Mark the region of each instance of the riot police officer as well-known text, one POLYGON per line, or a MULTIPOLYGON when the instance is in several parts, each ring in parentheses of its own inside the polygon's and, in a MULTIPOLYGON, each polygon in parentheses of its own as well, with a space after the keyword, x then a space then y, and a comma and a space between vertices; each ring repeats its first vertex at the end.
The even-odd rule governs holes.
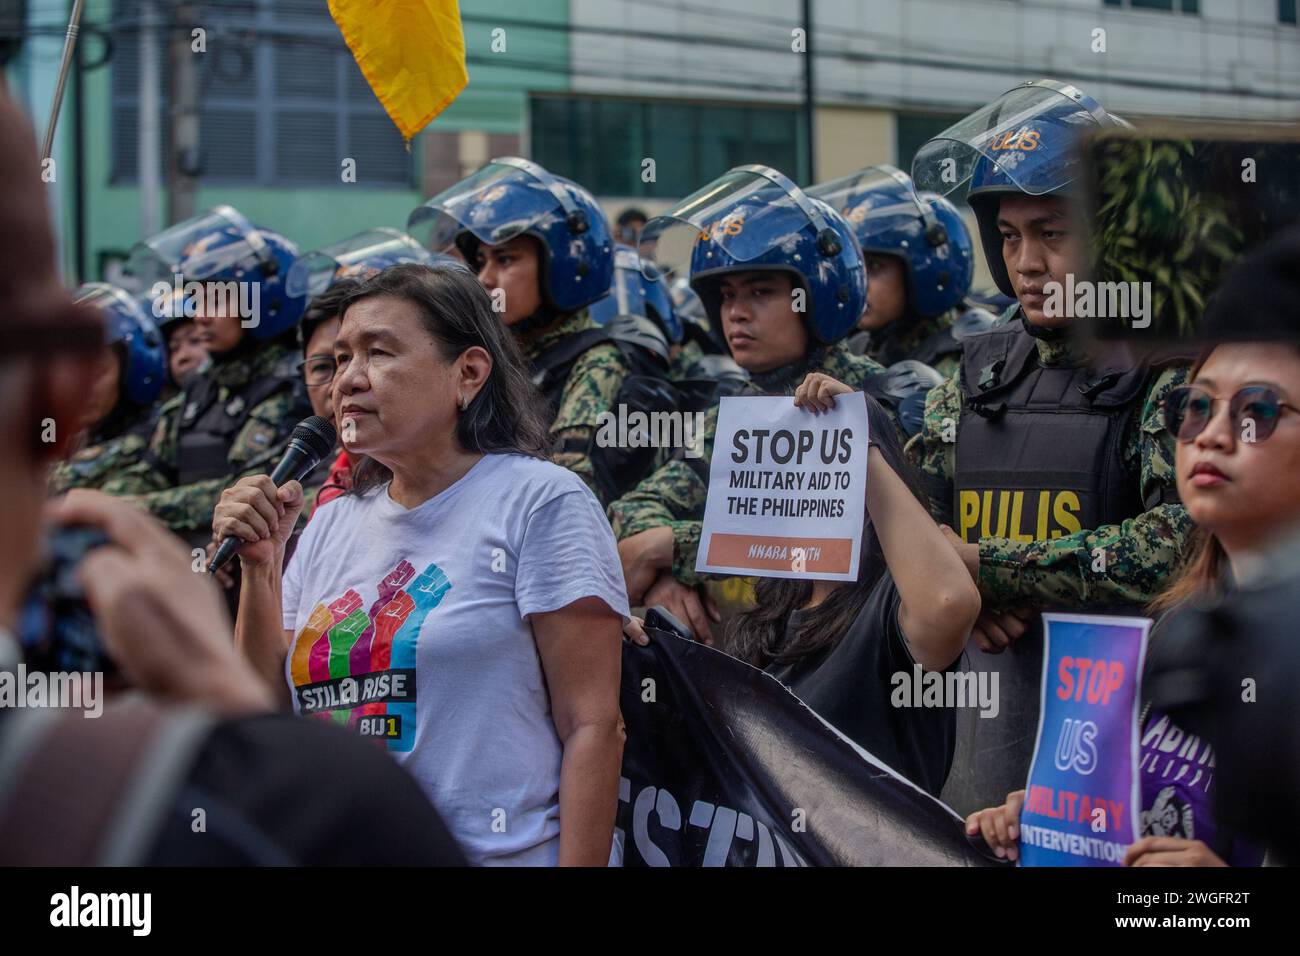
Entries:
MULTIPOLYGON (((824 202, 809 197, 779 171, 755 164, 731 170, 648 224, 641 237, 656 240, 660 263, 686 272, 678 263, 689 263, 690 285, 702 301, 717 338, 728 343, 732 356, 751 376, 751 394, 791 394, 809 372, 821 372, 879 397, 890 407, 894 400, 876 389, 885 369, 871 359, 851 354, 844 340, 856 323, 866 302, 867 282, 861 255, 848 223, 824 202)), ((706 605, 696 588, 705 582, 695 571, 718 406, 705 416, 702 457, 671 461, 609 507, 632 603, 663 604, 689 625, 698 638, 707 639, 720 614, 706 605)), ((738 577, 712 583, 710 603, 736 606, 749 602, 738 577)))
POLYGON ((609 293, 614 269, 613 246, 606 217, 586 189, 524 158, 496 158, 478 172, 427 201, 410 215, 407 227, 432 249, 457 248, 492 296, 494 307, 516 336, 550 409, 553 460, 578 474, 604 504, 613 496, 614 490, 598 474, 595 437, 601 414, 615 408, 620 388, 631 367, 627 351, 593 321, 588 307, 609 293))
POLYGON ((974 249, 970 234, 957 208, 945 198, 933 193, 918 195, 909 176, 891 165, 876 165, 811 189, 808 194, 822 199, 845 216, 861 246, 869 280, 868 304, 849 347, 887 366, 909 359, 930 366, 946 379, 957 369, 963 337, 990 328, 996 316, 965 301, 974 272, 974 249))
POLYGON ((1062 283, 1085 262, 1081 240, 1070 232, 1079 169, 1072 150, 1079 134, 1122 124, 1078 88, 1046 79, 1023 84, 940 134, 919 151, 912 172, 918 186, 955 189, 967 181, 987 262, 1001 292, 1018 299, 992 330, 964 339, 960 371, 927 397, 924 429, 907 450, 927 477, 934 515, 957 528, 952 540, 980 587, 985 606, 969 647, 972 669, 1000 671, 1001 710, 996 718, 979 718, 970 709, 959 714, 957 751, 943 798, 961 814, 992 804, 1025 782, 1037 721, 1042 648, 1035 613, 1041 609, 1133 612, 1152 598, 1177 560, 1190 525, 1173 483, 1173 442, 1160 413, 1161 398, 1184 379, 1186 367, 1159 367, 1119 351, 1108 355, 1086 350, 1071 329, 1071 317, 1046 307, 1051 282, 1062 283))
POLYGON ((312 412, 299 377, 295 330, 306 302, 303 295, 290 295, 285 287, 287 274, 297 255, 297 247, 282 235, 253 225, 231 206, 218 206, 141 242, 133 249, 128 269, 153 300, 156 314, 182 309, 202 331, 213 364, 186 384, 185 390, 163 405, 149 445, 140 461, 114 475, 102 488, 109 493, 130 495, 175 532, 199 547, 209 542, 212 511, 222 490, 244 475, 266 470, 276 462, 296 422, 312 412))
POLYGON ((106 343, 97 362, 98 374, 87 401, 83 425, 82 447, 57 467, 51 479, 51 493, 58 494, 74 488, 98 488, 119 468, 138 459, 146 447, 154 422, 155 407, 167 376, 162 335, 142 303, 124 290, 109 283, 85 283, 76 291, 75 301, 100 308, 106 323, 106 343))

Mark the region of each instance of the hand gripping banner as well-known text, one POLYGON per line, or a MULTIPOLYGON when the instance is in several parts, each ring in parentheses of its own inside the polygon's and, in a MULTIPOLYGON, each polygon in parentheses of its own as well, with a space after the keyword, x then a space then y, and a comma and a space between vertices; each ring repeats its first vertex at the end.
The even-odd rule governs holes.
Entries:
POLYGON ((961 817, 840 735, 770 675, 709 647, 649 628, 649 647, 624 643, 621 705, 626 731, 617 823, 622 833, 625 866, 790 866, 833 865, 966 866, 999 865, 981 838, 967 838, 961 817))

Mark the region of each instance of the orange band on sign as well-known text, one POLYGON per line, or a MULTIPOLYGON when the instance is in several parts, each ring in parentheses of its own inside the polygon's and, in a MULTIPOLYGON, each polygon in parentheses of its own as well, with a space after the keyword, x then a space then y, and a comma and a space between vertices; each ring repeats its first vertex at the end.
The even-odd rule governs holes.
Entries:
POLYGON ((760 570, 793 570, 802 553, 802 570, 812 573, 836 573, 847 574, 851 569, 852 539, 768 536, 715 533, 711 536, 706 562, 713 566, 760 570))

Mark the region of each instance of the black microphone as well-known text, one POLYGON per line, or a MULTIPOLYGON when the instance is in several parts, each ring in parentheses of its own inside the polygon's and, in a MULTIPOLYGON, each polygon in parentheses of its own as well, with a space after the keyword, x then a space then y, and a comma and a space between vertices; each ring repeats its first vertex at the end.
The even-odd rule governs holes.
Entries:
MULTIPOLYGON (((294 428, 283 456, 269 477, 277 487, 291 480, 301 481, 325 457, 333 450, 336 439, 335 429, 328 420, 319 416, 312 416, 305 419, 294 428)), ((208 573, 214 573, 230 561, 238 551, 243 542, 238 536, 227 536, 221 542, 208 568, 208 573)))

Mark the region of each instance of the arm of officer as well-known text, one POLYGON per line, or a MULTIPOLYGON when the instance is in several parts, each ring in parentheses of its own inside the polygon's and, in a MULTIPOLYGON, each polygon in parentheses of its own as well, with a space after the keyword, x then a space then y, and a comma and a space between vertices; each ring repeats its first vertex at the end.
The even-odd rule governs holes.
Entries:
POLYGON ((715 404, 705 415, 701 456, 693 460, 676 459, 665 463, 635 488, 610 505, 607 511, 625 568, 625 577, 637 579, 634 566, 648 562, 647 584, 657 575, 648 573, 671 570, 674 578, 683 585, 694 586, 701 581, 694 571, 708 487, 707 480, 716 430, 719 406, 715 404), (646 532, 665 527, 671 535, 671 550, 648 538, 646 532))
POLYGON ((142 495, 171 487, 174 482, 175 468, 175 437, 183 396, 177 395, 165 402, 159 411, 158 420, 147 444, 134 460, 117 469, 101 483, 100 490, 117 497, 142 495))
POLYGON ((590 449, 602 412, 614 410, 615 399, 629 368, 617 346, 610 343, 591 348, 575 362, 565 385, 556 417, 549 430, 558 450, 552 457, 552 461, 576 473, 592 491, 603 506, 609 503, 596 480, 590 449))
POLYGON ((1143 501, 1147 503, 1147 510, 1133 518, 1049 541, 1019 542, 1001 538, 982 538, 979 543, 979 587, 988 602, 995 605, 1030 604, 1063 604, 1074 606, 1105 604, 1147 604, 1167 583, 1169 573, 1179 565, 1192 523, 1182 505, 1177 502, 1174 463, 1174 439, 1164 426, 1158 403, 1171 388, 1184 381, 1186 370, 1180 367, 1162 373, 1150 389, 1141 410, 1136 443, 1143 501))
POLYGON ((908 441, 905 447, 905 453, 909 460, 921 473, 924 489, 930 502, 930 511, 937 523, 950 524, 953 495, 952 480, 955 470, 956 428, 961 408, 958 369, 941 385, 930 391, 926 398, 922 430, 908 441))
POLYGON ((227 458, 230 469, 229 474, 134 496, 134 501, 176 533, 206 528, 210 525, 214 509, 223 491, 245 476, 268 473, 279 458, 296 422, 293 418, 293 399, 290 393, 282 392, 255 407, 232 441, 227 458))

